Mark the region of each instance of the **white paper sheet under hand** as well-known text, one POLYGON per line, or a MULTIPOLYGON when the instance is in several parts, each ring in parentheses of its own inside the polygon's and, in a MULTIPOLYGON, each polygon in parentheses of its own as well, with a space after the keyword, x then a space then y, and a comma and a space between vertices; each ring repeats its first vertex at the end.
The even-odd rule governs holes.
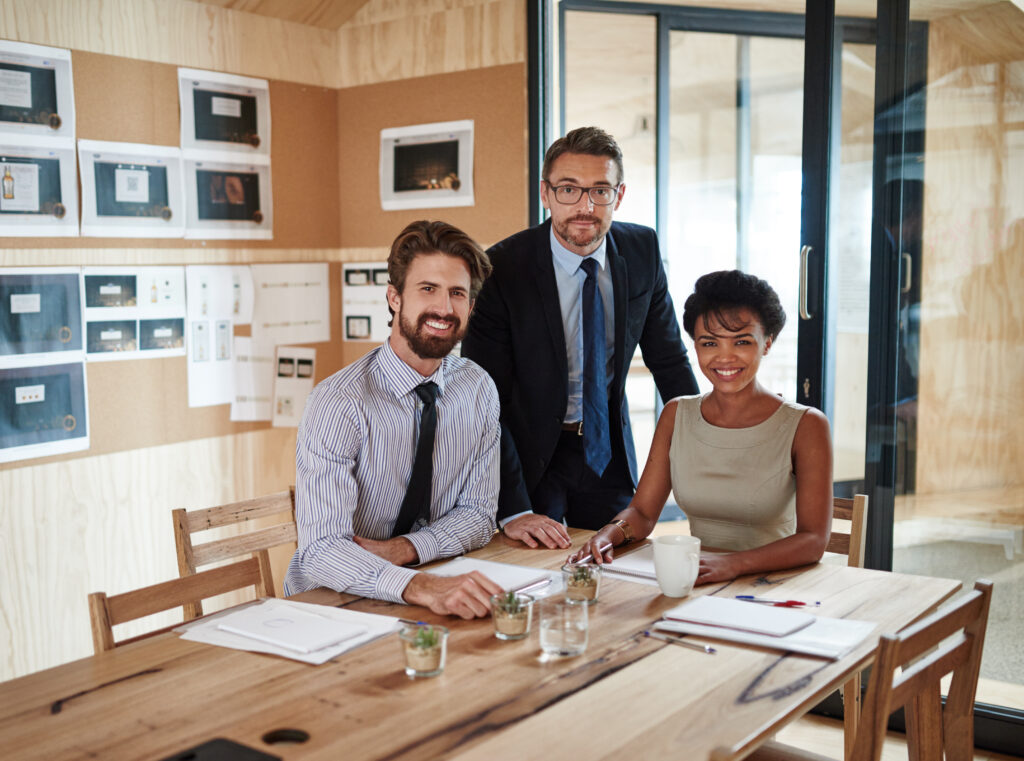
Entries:
POLYGON ((505 590, 517 590, 537 584, 534 588, 525 591, 533 596, 542 596, 552 586, 551 581, 560 577, 560 573, 531 567, 465 557, 458 557, 448 562, 426 570, 430 573, 443 576, 454 576, 479 571, 505 590))
POLYGON ((226 611, 222 614, 210 616, 175 629, 185 639, 235 649, 272 654, 316 665, 321 664, 343 653, 398 630, 400 624, 397 618, 269 597, 256 605, 266 606, 266 610, 287 613, 298 611, 351 625, 364 627, 367 631, 349 639, 313 652, 302 653, 255 640, 245 636, 220 629, 220 624, 235 611, 226 611))
POLYGON ((642 584, 657 587, 653 556, 653 545, 647 544, 624 555, 615 557, 612 563, 603 565, 603 574, 608 578, 642 584))

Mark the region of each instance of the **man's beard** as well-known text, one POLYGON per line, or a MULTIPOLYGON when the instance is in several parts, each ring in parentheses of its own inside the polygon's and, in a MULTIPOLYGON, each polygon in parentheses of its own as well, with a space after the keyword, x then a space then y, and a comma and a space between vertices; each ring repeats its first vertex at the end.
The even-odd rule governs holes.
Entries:
POLYGON ((553 222, 556 231, 562 239, 581 249, 586 249, 601 241, 610 226, 610 222, 604 223, 598 218, 587 215, 578 215, 559 223, 553 222), (591 236, 581 232, 574 235, 570 230, 570 223, 579 220, 596 222, 597 226, 595 233, 591 236))
POLYGON ((465 331, 458 317, 453 314, 446 317, 435 313, 426 313, 420 315, 415 326, 405 319, 404 313, 400 311, 398 315, 400 333, 407 341, 413 352, 422 359, 440 359, 448 355, 465 335, 465 331), (429 320, 452 322, 452 329, 448 337, 429 335, 424 330, 424 324, 429 320))

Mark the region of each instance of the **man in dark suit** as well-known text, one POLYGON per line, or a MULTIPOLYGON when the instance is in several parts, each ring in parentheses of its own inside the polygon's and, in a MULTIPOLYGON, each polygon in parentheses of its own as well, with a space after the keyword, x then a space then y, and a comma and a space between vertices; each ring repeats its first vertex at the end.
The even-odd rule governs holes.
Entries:
POLYGON ((674 312, 654 230, 611 220, 624 195, 622 153, 612 137, 598 128, 590 127, 574 130, 551 145, 545 157, 540 195, 552 219, 505 239, 488 250, 494 270, 479 295, 463 346, 463 354, 487 369, 499 391, 503 427, 502 476, 498 521, 506 534, 533 546, 566 547, 569 538, 561 522, 577 527, 598 529, 629 504, 637 482, 638 472, 624 388, 630 362, 638 343, 663 399, 698 392, 674 312))

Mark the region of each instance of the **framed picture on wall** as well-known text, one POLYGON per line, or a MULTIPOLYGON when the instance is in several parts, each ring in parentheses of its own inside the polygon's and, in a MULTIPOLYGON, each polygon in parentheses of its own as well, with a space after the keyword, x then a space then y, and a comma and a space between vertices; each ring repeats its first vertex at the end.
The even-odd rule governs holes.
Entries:
POLYGON ((381 131, 380 164, 380 192, 382 209, 387 210, 472 206, 474 202, 473 179, 473 152, 474 124, 472 120, 465 120, 385 129, 381 131))
POLYGON ((70 139, 74 138, 75 118, 70 51, 30 44, 0 40, 0 132, 70 139))
POLYGON ((171 147, 79 140, 78 152, 82 181, 82 236, 117 237, 178 238, 183 237, 185 226, 184 200, 182 191, 180 149, 171 147))
POLYGON ((186 152, 197 150, 230 151, 252 156, 257 155, 270 156, 270 111, 269 86, 266 80, 201 70, 178 68, 181 122, 181 146, 186 152))
POLYGON ((26 135, 16 137, 17 142, 0 140, 0 228, 5 236, 77 236, 78 230, 77 174, 75 170, 75 154, 73 141, 63 147, 36 137, 26 135))
POLYGON ((186 238, 231 238, 272 239, 272 218, 270 168, 268 164, 237 164, 220 161, 194 161, 186 158, 184 165, 186 189, 186 238))

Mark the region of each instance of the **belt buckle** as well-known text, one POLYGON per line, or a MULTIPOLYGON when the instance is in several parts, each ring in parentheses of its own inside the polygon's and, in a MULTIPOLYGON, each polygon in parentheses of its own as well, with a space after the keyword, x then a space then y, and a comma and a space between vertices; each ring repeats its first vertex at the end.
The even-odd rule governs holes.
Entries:
POLYGON ((576 432, 577 436, 582 437, 583 435, 583 422, 581 419, 577 424, 576 432))

